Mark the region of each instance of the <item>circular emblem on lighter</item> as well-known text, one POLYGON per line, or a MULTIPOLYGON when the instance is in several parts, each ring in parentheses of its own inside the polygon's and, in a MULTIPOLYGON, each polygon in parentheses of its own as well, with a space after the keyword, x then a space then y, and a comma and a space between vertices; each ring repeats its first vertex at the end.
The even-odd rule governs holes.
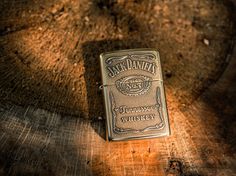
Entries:
POLYGON ((145 94, 149 89, 150 88, 152 83, 151 80, 152 80, 150 77, 142 75, 131 75, 129 76, 123 77, 119 79, 115 82, 116 88, 123 94, 129 96, 136 96, 145 94))

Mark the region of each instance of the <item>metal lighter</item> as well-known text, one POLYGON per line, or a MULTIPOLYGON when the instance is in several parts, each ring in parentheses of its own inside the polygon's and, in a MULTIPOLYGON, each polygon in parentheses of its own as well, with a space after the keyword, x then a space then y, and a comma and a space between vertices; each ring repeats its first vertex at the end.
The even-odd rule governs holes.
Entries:
POLYGON ((164 89, 161 66, 159 54, 156 50, 150 49, 133 49, 129 50, 125 50, 103 53, 100 55, 100 59, 102 78, 103 85, 102 85, 105 102, 107 133, 108 140, 117 141, 121 140, 140 139, 157 137, 166 136, 170 134, 168 115, 166 105, 164 89))

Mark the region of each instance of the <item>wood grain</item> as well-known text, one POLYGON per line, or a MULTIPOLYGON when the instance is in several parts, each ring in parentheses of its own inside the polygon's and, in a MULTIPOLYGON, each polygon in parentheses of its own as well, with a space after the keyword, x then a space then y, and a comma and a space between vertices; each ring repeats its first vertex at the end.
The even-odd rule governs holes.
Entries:
POLYGON ((0 5, 0 175, 133 175, 140 176, 159 175, 178 176, 235 175, 236 171, 235 143, 236 87, 236 48, 232 50, 235 39, 235 25, 233 3, 226 0, 192 1, 184 0, 164 1, 140 0, 136 1, 110 0, 77 0, 40 1, 20 0, 9 1, 2 0, 0 5), (106 51, 143 47, 156 48, 160 50, 164 75, 171 130, 171 136, 164 138, 110 143, 105 140, 105 125, 102 95, 98 88, 101 80, 98 59, 100 53, 106 51))

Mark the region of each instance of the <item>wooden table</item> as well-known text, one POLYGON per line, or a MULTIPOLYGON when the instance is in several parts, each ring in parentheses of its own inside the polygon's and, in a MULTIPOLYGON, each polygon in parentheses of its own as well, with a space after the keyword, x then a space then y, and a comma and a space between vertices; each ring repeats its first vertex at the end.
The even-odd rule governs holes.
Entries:
POLYGON ((170 1, 135 0, 131 1, 119 0, 55 0, 49 1, 15 0, 11 1, 4 0, 0 2, 0 133, 0 175, 130 175, 141 176, 145 175, 192 176, 221 176, 225 175, 230 176, 236 175, 235 137, 236 133, 235 122, 236 108, 236 49, 234 49, 235 25, 233 5, 230 1, 219 1, 215 0, 201 1, 176 0, 170 1), (120 142, 108 142, 105 138, 105 121, 102 96, 101 92, 98 88, 101 82, 98 58, 101 52, 119 49, 138 48, 145 47, 157 48, 161 54, 172 136, 154 139, 120 142))

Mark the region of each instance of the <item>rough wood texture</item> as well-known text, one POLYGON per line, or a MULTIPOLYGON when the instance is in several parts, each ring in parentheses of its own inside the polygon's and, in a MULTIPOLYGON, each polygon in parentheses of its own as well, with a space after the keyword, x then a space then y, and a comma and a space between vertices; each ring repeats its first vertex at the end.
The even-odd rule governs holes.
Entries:
POLYGON ((214 0, 200 1, 177 0, 169 1, 139 0, 130 1, 120 0, 53 0, 47 1, 15 0, 11 1, 4 0, 0 2, 0 133, 0 175, 144 175, 195 176, 213 175, 236 175, 235 137, 236 93, 236 48, 232 55, 232 48, 235 35, 235 27, 233 3, 226 0, 222 1, 214 0), (135 48, 150 47, 157 48, 160 52, 164 70, 166 90, 172 135, 166 138, 110 143, 105 140, 105 132, 102 94, 98 88, 100 81, 100 69, 98 63, 98 57, 101 52, 119 49, 135 48))

